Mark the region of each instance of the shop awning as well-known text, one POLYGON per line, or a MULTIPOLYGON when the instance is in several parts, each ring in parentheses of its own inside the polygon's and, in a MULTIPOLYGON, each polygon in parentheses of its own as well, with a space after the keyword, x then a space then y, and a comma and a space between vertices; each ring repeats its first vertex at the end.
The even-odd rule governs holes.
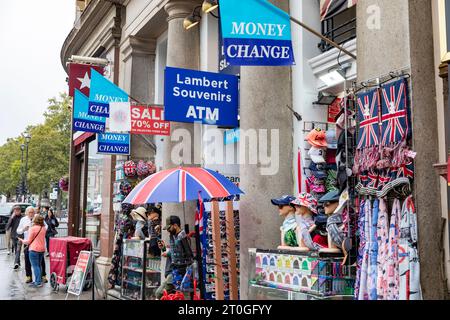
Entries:
POLYGON ((358 0, 320 0, 320 9, 321 21, 322 21, 335 15, 357 4, 358 0))

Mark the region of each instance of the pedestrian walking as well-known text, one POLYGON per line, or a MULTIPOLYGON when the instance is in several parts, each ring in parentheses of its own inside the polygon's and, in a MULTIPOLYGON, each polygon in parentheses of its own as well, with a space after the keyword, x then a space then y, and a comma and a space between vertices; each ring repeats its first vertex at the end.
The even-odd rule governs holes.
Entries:
MULTIPOLYGON (((16 232, 21 236, 19 237, 26 241, 29 240, 29 229, 31 228, 34 217, 37 213, 34 207, 30 206, 25 211, 25 216, 21 219, 18 227, 16 232)), ((29 254, 29 247, 24 248, 25 263, 26 279, 26 283, 32 283, 32 268, 30 259, 29 254)), ((42 267, 41 265, 42 273, 42 281, 46 283, 48 282, 46 277, 45 264, 45 259, 41 260, 42 267)), ((44 220, 45 229, 47 229, 47 226, 44 220)), ((45 231, 44 234, 45 237, 45 231)))
POLYGON ((17 205, 13 207, 13 212, 7 224, 6 229, 10 234, 11 239, 12 243, 12 250, 15 254, 14 269, 17 270, 20 266, 21 244, 19 240, 19 236, 17 232, 18 227, 22 218, 21 207, 17 205))
POLYGON ((35 215, 33 219, 33 223, 31 227, 28 232, 28 240, 19 239, 23 244, 27 245, 27 249, 29 252, 29 257, 34 274, 35 280, 30 284, 35 287, 42 287, 42 274, 43 270, 42 265, 42 261, 44 260, 45 246, 45 235, 46 229, 44 219, 41 215, 35 215))
POLYGON ((49 246, 50 238, 55 237, 58 232, 56 229, 59 225, 59 221, 58 220, 54 214, 53 209, 49 208, 46 215, 44 220, 48 227, 47 229, 45 239, 46 237, 46 242, 47 256, 49 256, 49 246))

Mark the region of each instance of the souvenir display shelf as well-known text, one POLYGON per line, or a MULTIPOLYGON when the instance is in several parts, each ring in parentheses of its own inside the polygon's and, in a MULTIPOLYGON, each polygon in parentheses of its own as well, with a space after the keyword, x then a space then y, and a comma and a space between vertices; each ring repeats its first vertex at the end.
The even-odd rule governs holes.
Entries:
POLYGON ((356 271, 354 267, 350 267, 346 265, 342 266, 342 255, 338 254, 324 254, 315 252, 303 253, 293 251, 279 250, 268 250, 250 249, 249 252, 251 265, 255 268, 250 271, 249 298, 256 300, 266 299, 295 300, 321 300, 325 299, 340 300, 347 299, 352 300, 354 295, 354 284, 356 271))
POLYGON ((160 285, 161 274, 160 273, 160 259, 149 258, 148 252, 149 240, 124 240, 123 246, 122 269, 122 277, 121 298, 128 300, 153 300, 155 296, 155 291, 160 285))

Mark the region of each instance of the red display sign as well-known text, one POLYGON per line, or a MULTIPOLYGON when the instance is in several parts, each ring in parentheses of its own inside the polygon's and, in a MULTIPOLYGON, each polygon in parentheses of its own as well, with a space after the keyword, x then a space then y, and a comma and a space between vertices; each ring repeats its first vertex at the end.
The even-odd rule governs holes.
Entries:
POLYGON ((91 73, 91 68, 92 68, 102 74, 104 73, 104 69, 102 67, 83 64, 79 64, 71 63, 69 66, 69 95, 73 98, 75 89, 80 90, 85 96, 89 96, 90 91, 91 73))
POLYGON ((88 270, 90 266, 91 255, 92 253, 88 251, 81 251, 78 257, 78 259, 72 274, 70 283, 69 283, 67 292, 79 296, 82 292, 88 270))
POLYGON ((330 123, 334 123, 336 122, 335 117, 339 114, 341 107, 340 109, 341 100, 343 99, 337 98, 328 108, 328 122, 330 123))
POLYGON ((164 112, 163 108, 154 106, 149 107, 143 106, 131 106, 131 134, 159 135, 166 136, 170 136, 170 122, 164 120, 164 112))

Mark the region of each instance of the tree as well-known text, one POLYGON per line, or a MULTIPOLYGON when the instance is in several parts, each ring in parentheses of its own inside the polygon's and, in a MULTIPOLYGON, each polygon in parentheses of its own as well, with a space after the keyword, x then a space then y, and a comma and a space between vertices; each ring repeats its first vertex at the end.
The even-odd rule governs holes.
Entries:
MULTIPOLYGON (((70 144, 71 120, 71 110, 70 112, 71 101, 67 94, 60 94, 59 98, 55 98, 49 99, 49 106, 44 114, 45 122, 35 126, 28 126, 26 130, 31 136, 28 152, 29 153, 28 164, 27 186, 30 192, 34 194, 40 194, 48 188, 52 182, 56 182, 63 176, 68 174, 69 170, 70 144)), ((21 182, 21 173, 22 167, 20 146, 24 143, 23 133, 21 136, 13 139, 9 139, 4 145, 0 146, 0 184, 0 192, 9 196, 15 194, 16 186, 21 182)))
POLYGON ((44 115, 45 119, 45 123, 30 128, 29 132, 32 137, 29 146, 29 162, 28 185, 31 192, 36 194, 40 194, 44 191, 46 191, 52 182, 56 182, 64 175, 68 174, 69 168, 70 147, 71 117, 71 113, 70 109, 71 103, 70 98, 65 94, 61 94, 59 99, 53 98, 49 100, 49 105, 44 115))

